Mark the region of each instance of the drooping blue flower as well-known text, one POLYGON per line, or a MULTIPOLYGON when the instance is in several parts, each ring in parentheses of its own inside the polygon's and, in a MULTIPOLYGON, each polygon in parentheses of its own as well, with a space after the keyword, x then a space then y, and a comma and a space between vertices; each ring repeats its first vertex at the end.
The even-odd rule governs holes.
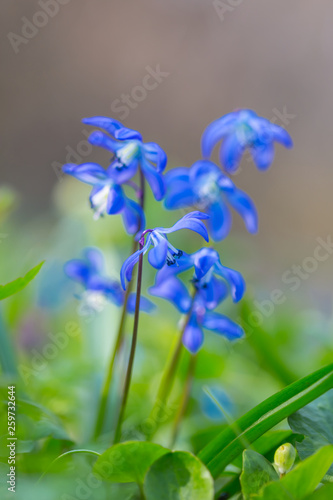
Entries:
POLYGON ((170 301, 182 312, 187 312, 190 301, 190 296, 189 292, 182 282, 176 283, 177 276, 183 272, 193 268, 194 272, 192 283, 197 292, 205 303, 207 308, 211 310, 215 308, 230 294, 232 299, 235 303, 241 300, 246 290, 246 286, 245 281, 241 274, 237 271, 222 265, 218 252, 214 249, 205 247, 192 254, 183 253, 174 265, 166 265, 157 273, 154 286, 149 289, 149 293, 166 299, 170 301))
POLYGON ((114 154, 110 167, 114 180, 119 184, 129 181, 137 173, 139 166, 146 179, 157 201, 159 201, 165 196, 165 183, 162 175, 167 163, 167 157, 165 153, 159 145, 153 142, 147 143, 143 142, 141 134, 134 130, 125 127, 118 121, 111 118, 99 116, 84 119, 83 123, 104 129, 107 133, 96 131, 92 132, 89 138, 89 142, 93 145, 103 147, 114 154))
POLYGON ((221 264, 218 253, 213 248, 204 248, 191 255, 182 255, 177 266, 163 267, 156 275, 155 285, 149 289, 149 294, 168 300, 183 314, 190 313, 183 335, 183 343, 188 350, 193 353, 197 353, 204 341, 203 329, 211 330, 232 340, 242 337, 244 333, 242 328, 225 316, 212 311, 230 294, 233 301, 237 302, 242 298, 245 291, 245 282, 240 273, 221 264), (192 282, 195 289, 194 300, 187 288, 179 278, 178 274, 190 268, 194 266, 194 276, 192 282))
MULTIPOLYGON (((67 262, 64 267, 64 271, 69 278, 81 284, 84 288, 84 293, 78 297, 83 301, 85 311, 89 313, 90 311, 100 312, 103 308, 108 300, 117 306, 123 306, 125 296, 119 282, 111 279, 104 276, 104 259, 102 254, 97 248, 86 248, 83 252, 83 259, 73 259, 67 262)), ((151 313, 155 307, 147 298, 141 296, 140 305, 140 309, 145 312, 151 313)), ((129 313, 134 313, 135 307, 135 294, 131 294, 128 301, 127 309, 129 313)))
POLYGON ((63 166, 63 171, 83 182, 94 186, 89 197, 91 206, 94 211, 94 218, 98 218, 106 214, 121 214, 126 231, 130 234, 134 234, 144 229, 145 221, 144 213, 140 205, 126 196, 121 186, 116 183, 114 173, 112 168, 105 169, 97 163, 84 163, 79 165, 71 164, 67 164, 63 166))
POLYGON ((234 410, 234 406, 232 401, 226 392, 218 385, 214 385, 206 388, 209 389, 209 394, 204 388, 200 394, 200 401, 202 410, 205 415, 209 418, 213 420, 225 421, 227 416, 231 414, 234 410))
POLYGON ((229 233, 232 223, 232 216, 227 204, 234 208, 243 218, 247 230, 251 233, 256 233, 258 229, 258 218, 256 209, 254 204, 250 197, 244 192, 236 187, 234 183, 224 174, 223 174, 218 166, 212 162, 207 160, 201 160, 194 163, 191 168, 187 168, 181 167, 173 169, 165 175, 167 187, 167 193, 165 199, 165 207, 168 209, 176 209, 194 206, 201 210, 206 212, 210 217, 208 221, 208 226, 209 232, 214 241, 219 241, 225 238, 229 233))
POLYGON ((204 132, 202 138, 202 153, 204 158, 209 158, 215 145, 223 138, 219 153, 221 163, 228 172, 235 172, 240 162, 242 156, 245 150, 249 149, 255 163, 259 170, 264 170, 268 169, 274 158, 274 141, 278 142, 290 149, 293 144, 289 133, 283 128, 258 115, 254 111, 247 109, 241 109, 230 113, 216 120, 209 125, 204 132))
POLYGON ((207 215, 198 211, 194 211, 186 215, 170 228, 165 228, 159 227, 152 230, 146 230, 142 235, 140 241, 141 248, 127 259, 123 264, 120 275, 123 288, 126 289, 126 280, 131 282, 133 268, 138 261, 141 254, 145 254, 149 249, 151 245, 153 246, 148 255, 148 261, 155 269, 160 269, 166 264, 170 266, 176 263, 181 256, 183 252, 175 248, 168 240, 166 235, 182 229, 189 229, 201 235, 207 241, 209 240, 207 230, 202 220, 208 219, 207 215), (147 234, 146 242, 144 244, 144 239, 147 234))

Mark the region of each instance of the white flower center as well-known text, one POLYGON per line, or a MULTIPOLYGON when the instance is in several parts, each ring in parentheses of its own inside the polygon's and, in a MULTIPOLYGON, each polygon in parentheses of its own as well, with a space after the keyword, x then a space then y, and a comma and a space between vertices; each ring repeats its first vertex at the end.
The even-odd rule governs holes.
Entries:
POLYGON ((94 219, 98 219, 101 216, 106 212, 108 195, 110 190, 110 186, 106 185, 96 193, 92 196, 91 201, 92 208, 94 209, 94 219))
POLYGON ((129 141, 128 143, 124 145, 121 149, 118 150, 116 155, 120 162, 125 166, 127 166, 139 152, 139 145, 137 141, 129 141))

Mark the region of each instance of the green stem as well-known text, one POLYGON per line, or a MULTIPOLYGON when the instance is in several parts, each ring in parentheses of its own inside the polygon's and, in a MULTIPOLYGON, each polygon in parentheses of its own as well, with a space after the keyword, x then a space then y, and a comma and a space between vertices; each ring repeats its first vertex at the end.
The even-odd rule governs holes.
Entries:
POLYGON ((192 354, 189 361, 184 391, 182 397, 181 401, 174 423, 172 431, 172 435, 170 443, 170 448, 173 447, 178 435, 181 423, 183 418, 186 413, 190 397, 193 382, 195 374, 195 370, 197 358, 197 355, 192 354))
POLYGON ((176 373, 183 347, 182 339, 190 318, 192 312, 194 301, 197 291, 195 288, 192 297, 192 301, 190 309, 186 317, 185 323, 180 332, 175 349, 168 365, 162 378, 155 404, 151 413, 151 418, 155 423, 155 429, 156 431, 159 423, 163 422, 168 400, 173 387, 176 373))
MULTIPOLYGON (((101 394, 101 397, 94 432, 94 439, 97 439, 100 434, 101 434, 105 418, 109 393, 112 380, 115 360, 123 342, 128 300, 132 290, 133 282, 129 282, 129 283, 125 294, 121 317, 115 345, 113 349, 109 360, 107 372, 101 394)), ((144 208, 145 195, 144 176, 140 169, 140 181, 139 202, 142 209, 144 208)), ((134 237, 131 254, 136 252, 138 244, 134 237)))
MULTIPOLYGON (((121 436, 122 423, 126 407, 132 375, 136 347, 137 341, 139 320, 140 306, 140 302, 142 279, 143 258, 143 254, 141 253, 139 258, 137 284, 136 299, 134 321, 132 340, 130 353, 124 387, 120 409, 115 433, 114 444, 119 443, 121 436)), ((142 249, 143 245, 142 241, 140 241, 140 249, 142 249)))
MULTIPOLYGON (((126 291, 120 322, 119 326, 115 345, 112 350, 109 362, 106 376, 102 390, 101 395, 100 403, 96 421, 94 434, 94 438, 97 439, 100 434, 102 430, 106 412, 107 404, 111 383, 113 376, 114 363, 117 355, 122 344, 123 343, 125 323, 127 311, 127 305, 129 296, 132 290, 132 282, 130 282, 126 291)), ((132 253, 136 252, 137 243, 134 239, 132 253)))

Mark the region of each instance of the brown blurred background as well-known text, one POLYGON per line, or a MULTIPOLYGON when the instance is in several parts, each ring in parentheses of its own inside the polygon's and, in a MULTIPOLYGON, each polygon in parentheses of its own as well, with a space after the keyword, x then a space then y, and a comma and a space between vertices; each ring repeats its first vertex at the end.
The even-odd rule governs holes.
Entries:
MULTIPOLYGON (((23 195, 19 215, 22 219, 52 208, 52 193, 60 186, 58 165, 63 164, 69 151, 76 151, 83 161, 106 158, 99 152, 77 152, 89 128, 79 123, 83 117, 100 114, 121 118, 126 126, 140 130, 146 141, 156 141, 168 152, 170 166, 189 165, 200 157, 200 135, 209 122, 237 107, 247 107, 287 128, 294 140, 295 146, 291 152, 277 146, 275 163, 266 174, 259 173, 251 162, 243 161, 242 170, 234 179, 237 185, 248 192, 255 201, 260 215, 260 232, 258 237, 248 236, 237 217, 233 234, 250 254, 261 249, 262 269, 274 269, 277 277, 290 265, 297 264, 313 253, 317 237, 325 238, 333 232, 332 164, 333 4, 330 0, 225 1, 197 0, 39 0, 4 0, 2 4, 1 27, 1 95, 1 183, 13 186, 23 195), (135 87, 140 86, 146 75, 158 66, 164 74, 157 86, 144 96, 135 87), (133 92, 137 97, 132 110, 119 112, 118 99, 133 92), (40 26, 36 29, 30 25, 31 20, 40 26)), ((325 279, 329 288, 332 265, 329 260, 319 265, 315 279, 325 279)))

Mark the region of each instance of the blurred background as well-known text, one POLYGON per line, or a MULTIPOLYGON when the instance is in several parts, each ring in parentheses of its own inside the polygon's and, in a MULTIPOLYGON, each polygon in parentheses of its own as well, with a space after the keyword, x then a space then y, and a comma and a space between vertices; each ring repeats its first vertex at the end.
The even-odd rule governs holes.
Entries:
MULTIPOLYGON (((169 154, 169 167, 181 165, 190 166, 200 155, 200 136, 209 122, 237 107, 247 107, 285 127, 293 137, 295 146, 291 153, 278 146, 275 162, 270 172, 259 174, 252 163, 246 160, 235 182, 254 198, 260 215, 260 232, 258 237, 246 237, 245 244, 255 252, 261 251, 261 267, 267 273, 282 273, 288 266, 311 254, 318 236, 325 237, 332 232, 331 159, 331 110, 333 75, 333 34, 331 28, 333 5, 329 0, 307 1, 261 1, 153 0, 131 1, 113 0, 79 1, 45 2, 46 12, 36 0, 5 0, 0 22, 3 35, 0 49, 2 65, 1 88, 2 99, 1 134, 1 183, 13 186, 20 193, 21 201, 18 218, 26 220, 54 210, 54 196, 60 186, 60 166, 69 158, 73 161, 100 160, 103 155, 84 144, 89 128, 80 123, 82 117, 100 114, 112 116, 123 121, 126 126, 140 130, 145 140, 158 142, 169 154), (161 75, 155 88, 142 93, 138 88, 149 71, 160 67, 161 75), (124 95, 130 95, 130 106, 121 102, 124 95), (38 27, 30 27, 33 20, 38 27)), ((320 266, 314 280, 328 277, 332 264, 328 262, 320 266)), ((234 237, 245 232, 237 217, 234 237)))
MULTIPOLYGON (((250 343, 240 343, 233 349, 211 334, 202 357, 202 386, 208 378, 222 381, 236 408, 235 416, 279 388, 332 359, 332 288, 333 254, 329 244, 333 229, 332 165, 333 5, 329 0, 306 1, 184 0, 39 0, 3 0, 1 20, 1 124, 0 233, 1 283, 9 282, 46 258, 46 263, 35 284, 6 302, 2 316, 13 333, 23 366, 32 369, 31 359, 49 343, 48 332, 62 331, 69 320, 78 320, 74 286, 64 281, 62 266, 66 260, 78 256, 84 246, 100 246, 105 254, 109 276, 117 278, 123 258, 131 248, 118 215, 93 222, 88 202, 89 187, 62 175, 61 166, 66 162, 96 161, 106 165, 108 154, 87 144, 90 128, 80 122, 85 116, 108 115, 141 132, 146 142, 155 141, 168 153, 169 167, 189 166, 200 157, 200 137, 207 124, 234 109, 246 107, 286 128, 294 140, 294 150, 276 146, 276 159, 269 171, 261 174, 245 156, 234 182, 254 199, 259 213, 259 235, 248 235, 237 213, 229 239, 217 245, 224 264, 242 272, 248 282, 247 308, 258 313, 249 328, 250 343), (274 288, 282 291, 285 301, 271 310, 268 302, 274 288), (325 259, 314 259, 314 251, 319 244, 325 259), (278 352, 278 359, 267 359, 268 352, 278 352), (257 324, 265 330, 251 336, 257 324), (288 281, 298 275, 298 286, 288 281)), ((91 324, 83 326, 83 334, 41 371, 36 370, 27 377, 35 398, 60 416, 76 438, 93 417, 92 394, 97 397, 111 343, 110 336, 118 324, 119 310, 111 306, 91 324), (82 408, 90 407, 82 419, 82 408)), ((154 319, 143 319, 142 350, 138 352, 138 379, 130 405, 132 409, 148 390, 153 400, 157 383, 147 390, 146 384, 152 372, 160 374, 177 327, 178 314, 160 301, 166 320, 154 338, 154 319)), ((147 216, 149 227, 172 224, 180 214, 167 212, 149 196, 147 216)), ((198 238, 175 234, 175 244, 189 252, 198 248, 198 238)), ((147 285, 152 283, 153 274, 147 271, 147 285)), ((236 320, 239 312, 227 305, 236 320)))

